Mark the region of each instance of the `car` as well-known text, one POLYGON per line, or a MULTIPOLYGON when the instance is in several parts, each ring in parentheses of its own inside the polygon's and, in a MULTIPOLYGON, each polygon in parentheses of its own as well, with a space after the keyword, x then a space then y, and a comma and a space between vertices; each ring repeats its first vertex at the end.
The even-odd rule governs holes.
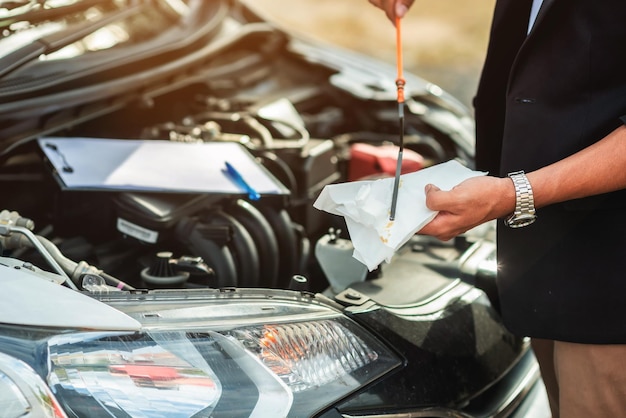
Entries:
MULTIPOLYGON (((538 366, 527 339, 514 336, 501 323, 497 299, 494 224, 486 224, 446 243, 416 234, 387 262, 370 271, 352 258, 352 243, 344 219, 312 207, 325 186, 344 182, 383 179, 394 175, 399 137, 394 67, 386 63, 296 35, 273 23, 250 3, 237 0, 111 0, 21 1, 0 4, 0 183, 3 194, 0 222, 0 406, 2 417, 524 417, 545 401, 538 366)), ((442 89, 413 74, 406 74, 405 169, 418 170, 451 160, 473 168, 474 144, 472 113, 442 89)))

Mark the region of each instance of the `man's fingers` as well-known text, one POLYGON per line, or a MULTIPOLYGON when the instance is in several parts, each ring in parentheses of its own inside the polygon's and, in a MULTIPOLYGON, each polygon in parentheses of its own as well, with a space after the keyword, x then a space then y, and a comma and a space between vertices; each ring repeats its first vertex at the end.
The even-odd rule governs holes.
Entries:
POLYGON ((436 211, 442 210, 445 206, 448 199, 445 198, 447 192, 442 192, 438 187, 432 184, 425 185, 426 205, 428 209, 436 211))
POLYGON ((396 18, 403 18, 415 0, 368 0, 371 4, 383 10, 388 18, 392 23, 395 23, 396 18))
POLYGON ((396 1, 395 12, 396 17, 403 18, 406 14, 414 2, 414 0, 401 0, 397 2, 396 1))
POLYGON ((446 212, 439 212, 435 218, 421 229, 417 234, 423 235, 427 235, 432 236, 442 241, 446 241, 458 235, 459 231, 450 227, 450 217, 454 216, 446 212))
POLYGON ((408 7, 404 4, 402 3, 398 3, 397 5, 396 3, 395 11, 396 17, 401 18, 403 18, 407 12, 408 11, 408 7))

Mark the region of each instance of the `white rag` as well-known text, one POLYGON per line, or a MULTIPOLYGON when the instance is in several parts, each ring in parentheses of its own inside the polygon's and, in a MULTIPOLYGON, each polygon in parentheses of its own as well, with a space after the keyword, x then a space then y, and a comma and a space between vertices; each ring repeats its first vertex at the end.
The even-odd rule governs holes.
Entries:
POLYGON ((394 253, 416 233, 436 216, 437 212, 426 208, 424 187, 428 184, 433 184, 443 190, 449 190, 466 179, 487 174, 486 172, 473 171, 453 160, 414 172, 402 175, 399 184, 395 221, 389 220, 394 178, 388 178, 366 181, 358 181, 327 185, 313 204, 315 208, 344 217, 354 249, 353 256, 362 263, 371 271, 378 267, 382 261, 390 261, 394 253))

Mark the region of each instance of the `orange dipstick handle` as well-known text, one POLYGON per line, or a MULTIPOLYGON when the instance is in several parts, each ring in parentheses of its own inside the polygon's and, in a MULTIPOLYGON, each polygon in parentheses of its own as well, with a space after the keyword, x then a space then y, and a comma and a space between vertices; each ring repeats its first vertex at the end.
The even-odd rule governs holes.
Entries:
POLYGON ((404 141, 404 94, 405 81, 402 72, 402 52, 401 29, 401 19, 396 17, 396 31, 397 41, 396 45, 397 59, 397 69, 398 73, 396 81, 398 108, 400 128, 400 136, 398 156, 396 164, 396 170, 392 193, 392 199, 389 220, 394 221, 395 219, 402 164, 404 141))
POLYGON ((404 103, 404 92, 405 80, 403 77, 402 47, 401 26, 401 19, 397 17, 395 21, 396 33, 396 43, 397 65, 397 77, 396 81, 397 91, 397 99, 399 103, 404 103))

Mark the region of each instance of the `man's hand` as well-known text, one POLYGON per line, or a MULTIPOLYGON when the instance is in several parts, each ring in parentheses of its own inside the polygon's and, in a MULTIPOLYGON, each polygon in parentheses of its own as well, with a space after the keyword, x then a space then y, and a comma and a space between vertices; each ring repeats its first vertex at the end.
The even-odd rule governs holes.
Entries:
POLYGON ((395 22, 396 18, 403 18, 406 13, 414 2, 414 0, 369 0, 370 3, 384 11, 391 22, 395 22))
POLYGON ((512 181, 508 178, 500 178, 489 176, 472 177, 461 183, 449 191, 443 191, 433 185, 426 185, 426 206, 430 209, 439 212, 433 220, 417 233, 424 235, 430 235, 445 241, 465 232, 472 228, 490 220, 503 217, 513 212, 515 205, 515 193, 512 181))

